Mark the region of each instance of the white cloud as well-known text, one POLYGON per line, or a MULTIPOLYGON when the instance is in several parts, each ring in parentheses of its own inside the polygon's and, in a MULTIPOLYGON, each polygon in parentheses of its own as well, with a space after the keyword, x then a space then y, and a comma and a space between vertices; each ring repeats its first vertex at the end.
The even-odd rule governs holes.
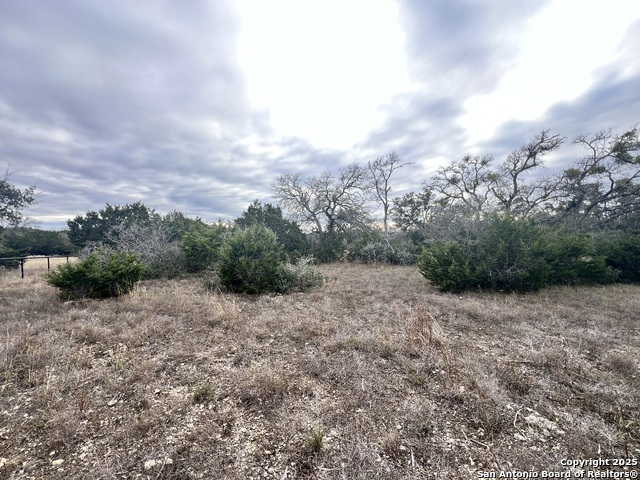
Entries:
POLYGON ((242 23, 240 46, 240 61, 247 79, 250 100, 255 107, 269 110, 271 123, 278 135, 298 135, 317 147, 347 149, 364 138, 368 132, 383 120, 380 108, 391 96, 407 87, 408 81, 403 44, 404 37, 397 20, 397 8, 392 0, 370 2, 363 0, 344 2, 337 0, 302 2, 294 0, 276 0, 268 2, 257 0, 244 0, 239 4, 242 23))
POLYGON ((539 117, 551 106, 560 101, 570 101, 585 93, 597 80, 597 72, 605 65, 613 61, 622 47, 621 42, 626 31, 633 22, 640 17, 640 3, 635 0, 617 0, 609 2, 585 2, 581 0, 556 0, 529 21, 529 26, 520 37, 520 53, 515 67, 503 76, 497 89, 489 94, 475 96, 464 102, 468 113, 460 120, 470 136, 466 145, 472 145, 481 140, 491 137, 502 122, 509 120, 529 121, 539 117))

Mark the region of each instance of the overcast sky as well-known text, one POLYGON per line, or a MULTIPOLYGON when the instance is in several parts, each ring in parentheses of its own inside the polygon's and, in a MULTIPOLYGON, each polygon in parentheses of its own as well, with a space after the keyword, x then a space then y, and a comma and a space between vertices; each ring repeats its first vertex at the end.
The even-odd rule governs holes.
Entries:
MULTIPOLYGON (((105 206, 140 201, 164 213, 175 209, 210 221, 238 217, 253 199, 273 203, 271 185, 278 175, 292 170, 309 176, 326 169, 334 171, 352 162, 366 163, 395 149, 403 161, 416 163, 398 171, 393 185, 396 195, 417 189, 436 167, 471 152, 492 155, 498 160, 545 128, 569 138, 607 128, 622 134, 640 121, 640 2, 636 0, 199 0, 184 2, 165 0, 3 0, 0 4, 0 169, 10 165, 12 183, 22 186, 34 184, 46 195, 26 213, 40 222, 40 228, 65 228, 67 219, 105 206)), ((573 154, 568 146, 555 162, 568 162, 573 154)))

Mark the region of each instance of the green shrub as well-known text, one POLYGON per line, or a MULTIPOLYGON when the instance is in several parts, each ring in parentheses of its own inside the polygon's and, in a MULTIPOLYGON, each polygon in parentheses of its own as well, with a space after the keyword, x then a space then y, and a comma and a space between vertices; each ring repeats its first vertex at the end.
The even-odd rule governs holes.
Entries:
POLYGON ((616 271, 618 281, 628 283, 636 283, 640 282, 640 234, 627 232, 617 236, 601 241, 598 249, 600 254, 604 256, 606 264, 616 271))
POLYGON ((313 257, 322 263, 328 263, 339 260, 344 254, 346 246, 346 239, 344 234, 332 232, 330 233, 326 232, 324 233, 315 234, 310 237, 311 243, 311 250, 313 257))
POLYGON ((280 276, 276 284, 276 290, 282 293, 293 291, 304 292, 318 286, 321 286, 324 282, 324 278, 313 263, 313 257, 301 257, 296 264, 287 262, 282 265, 280 276))
POLYGON ((256 224, 264 225, 275 233, 279 243, 283 245, 284 250, 290 258, 297 259, 308 253, 309 245, 305 235, 296 222, 284 218, 280 207, 269 204, 262 205, 260 201, 255 200, 240 217, 235 220, 235 224, 242 228, 246 228, 256 224))
POLYGON ((11 269, 16 269, 20 267, 20 260, 10 260, 6 258, 21 257, 26 256, 26 252, 23 250, 12 250, 4 248, 0 244, 0 268, 11 269))
POLYGON ((442 291, 455 292, 459 292, 476 286, 476 279, 470 264, 472 260, 473 256, 469 249, 470 245, 455 241, 447 244, 440 242, 435 242, 430 246, 425 248, 417 261, 417 265, 420 272, 426 278, 436 287, 442 291))
POLYGON ((281 275, 284 253, 282 245, 278 242, 275 234, 263 225, 257 224, 243 230, 238 230, 231 235, 221 247, 218 272, 222 285, 236 292, 256 294, 277 290, 281 275))
POLYGON ((196 229, 185 234, 182 239, 182 249, 184 253, 188 271, 193 272, 203 271, 211 267, 219 260, 220 254, 220 250, 228 233, 228 229, 223 224, 218 224, 196 229))
POLYGON ((448 243, 436 242, 425 248, 418 260, 418 270, 440 290, 457 292, 469 289, 483 289, 522 292, 538 290, 552 284, 576 284, 609 283, 615 278, 603 255, 596 255, 593 241, 585 235, 573 234, 560 230, 545 229, 528 220, 494 216, 484 229, 472 235, 460 235, 458 239, 448 243))
POLYGON ((62 265, 48 275, 47 282, 60 289, 60 297, 64 299, 93 298, 105 298, 118 296, 130 292, 137 281, 141 279, 144 273, 145 267, 134 254, 124 252, 108 253, 95 252, 82 260, 76 263, 62 265))
POLYGON ((570 285, 583 284, 604 284, 613 282, 615 278, 614 272, 607 264, 603 255, 597 255, 594 241, 589 235, 570 232, 563 229, 549 230, 546 237, 545 256, 547 261, 551 268, 549 283, 570 285))
POLYGON ((494 216, 490 221, 486 228, 479 233, 478 251, 473 263, 477 280, 481 287, 496 290, 516 291, 521 292, 539 290, 547 285, 550 269, 543 254, 545 249, 545 232, 531 220, 525 220, 494 216))

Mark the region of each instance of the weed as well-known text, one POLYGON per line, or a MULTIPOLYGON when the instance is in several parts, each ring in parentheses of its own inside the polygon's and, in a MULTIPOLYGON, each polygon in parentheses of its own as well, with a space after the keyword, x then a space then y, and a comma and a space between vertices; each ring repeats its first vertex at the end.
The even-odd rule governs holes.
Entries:
POLYGON ((307 433, 304 437, 303 442, 305 451, 309 453, 316 454, 320 453, 324 446, 325 435, 324 431, 322 427, 311 427, 307 433))
POLYGON ((194 392, 192 397, 193 403, 198 404, 202 404, 206 403, 212 399, 213 393, 213 389, 210 384, 206 384, 197 388, 194 392))

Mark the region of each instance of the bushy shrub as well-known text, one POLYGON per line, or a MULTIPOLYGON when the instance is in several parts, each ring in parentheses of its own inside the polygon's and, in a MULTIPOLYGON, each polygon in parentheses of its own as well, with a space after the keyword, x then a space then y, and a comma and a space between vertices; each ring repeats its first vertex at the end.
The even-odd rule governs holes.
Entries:
POLYGON ((470 250, 470 245, 455 241, 448 243, 438 241, 425 248, 417 261, 417 265, 420 272, 426 278, 436 287, 442 291, 453 292, 458 292, 478 286, 471 263, 475 257, 470 250))
POLYGON ((218 272, 222 285, 236 292, 258 294, 276 290, 281 275, 284 253, 282 245, 278 243, 276 236, 272 231, 263 225, 257 224, 246 229, 235 231, 224 243, 221 248, 218 272))
POLYGON ((570 232, 563 229, 547 229, 544 257, 551 268, 548 283, 569 285, 584 284, 604 284, 613 282, 615 278, 615 273, 607 264, 603 255, 597 254, 593 238, 585 234, 570 232))
POLYGON ((278 281, 276 285, 276 290, 282 293, 294 291, 303 292, 315 287, 320 286, 324 283, 324 278, 315 265, 313 257, 301 257, 296 264, 287 262, 283 264, 278 281))
POLYGON ((403 245, 394 245, 389 242, 378 241, 380 242, 369 243, 361 247, 350 256, 350 260, 357 261, 369 264, 374 264, 409 265, 415 264, 417 255, 411 251, 411 246, 403 245))
POLYGON ((544 257, 545 245, 545 232, 534 221, 495 216, 490 221, 486 228, 478 234, 479 240, 477 244, 477 255, 473 263, 477 282, 481 288, 521 292, 539 290, 547 285, 550 269, 544 257))
POLYGON ((369 243, 361 247, 354 255, 355 258, 365 263, 372 264, 383 263, 387 263, 387 251, 389 250, 389 246, 384 243, 379 241, 380 242, 369 243))
POLYGON ((15 269, 19 268, 20 264, 20 260, 9 260, 6 258, 23 257, 29 253, 24 250, 17 250, 8 248, 1 243, 0 244, 0 268, 11 269, 15 269))
POLYGON ((48 275, 47 282, 60 289, 60 297, 64 299, 93 298, 102 298, 115 297, 130 292, 137 281, 141 279, 144 273, 145 267, 135 254, 124 252, 107 253, 95 252, 76 263, 62 265, 48 275))
POLYGON ((235 220, 235 224, 242 228, 246 228, 256 224, 262 224, 271 230, 275 233, 279 243, 283 245, 284 250, 291 259, 297 259, 308 253, 309 245, 305 235, 296 222, 284 218, 280 207, 267 204, 263 205, 259 200, 255 200, 240 217, 235 220))
POLYGON ((468 289, 483 289, 521 292, 538 290, 552 284, 610 283, 614 277, 612 271, 605 263, 604 257, 595 255, 593 243, 587 236, 539 227, 534 221, 494 216, 483 230, 466 235, 460 235, 458 239, 450 243, 436 242, 425 248, 418 261, 418 270, 440 290, 457 292, 468 289))
POLYGON ((310 236, 311 250, 312 256, 322 263, 328 263, 336 261, 342 258, 346 248, 346 240, 345 235, 334 232, 325 232, 323 233, 317 233, 310 236))
POLYGON ((636 233, 626 232, 618 235, 614 235, 600 241, 600 243, 597 248, 600 254, 604 257, 606 265, 614 269, 618 281, 628 283, 636 283, 640 282, 640 234, 636 233))
POLYGON ((185 258, 177 239, 177 234, 172 227, 163 217, 155 216, 145 224, 122 224, 113 228, 108 235, 113 239, 113 250, 135 254, 146 267, 144 275, 145 279, 166 278, 173 278, 185 273, 185 258))
POLYGON ((186 262, 187 270, 191 272, 203 271, 209 269, 219 260, 220 254, 220 250, 228 233, 228 229, 222 224, 211 225, 196 229, 185 234, 182 239, 182 249, 184 253, 186 262))
POLYGON ((375 231, 363 232, 350 239, 347 247, 349 261, 359 262, 369 264, 378 264, 409 265, 415 264, 417 255, 421 251, 413 243, 408 235, 402 232, 390 232, 387 234, 373 230, 375 231))

